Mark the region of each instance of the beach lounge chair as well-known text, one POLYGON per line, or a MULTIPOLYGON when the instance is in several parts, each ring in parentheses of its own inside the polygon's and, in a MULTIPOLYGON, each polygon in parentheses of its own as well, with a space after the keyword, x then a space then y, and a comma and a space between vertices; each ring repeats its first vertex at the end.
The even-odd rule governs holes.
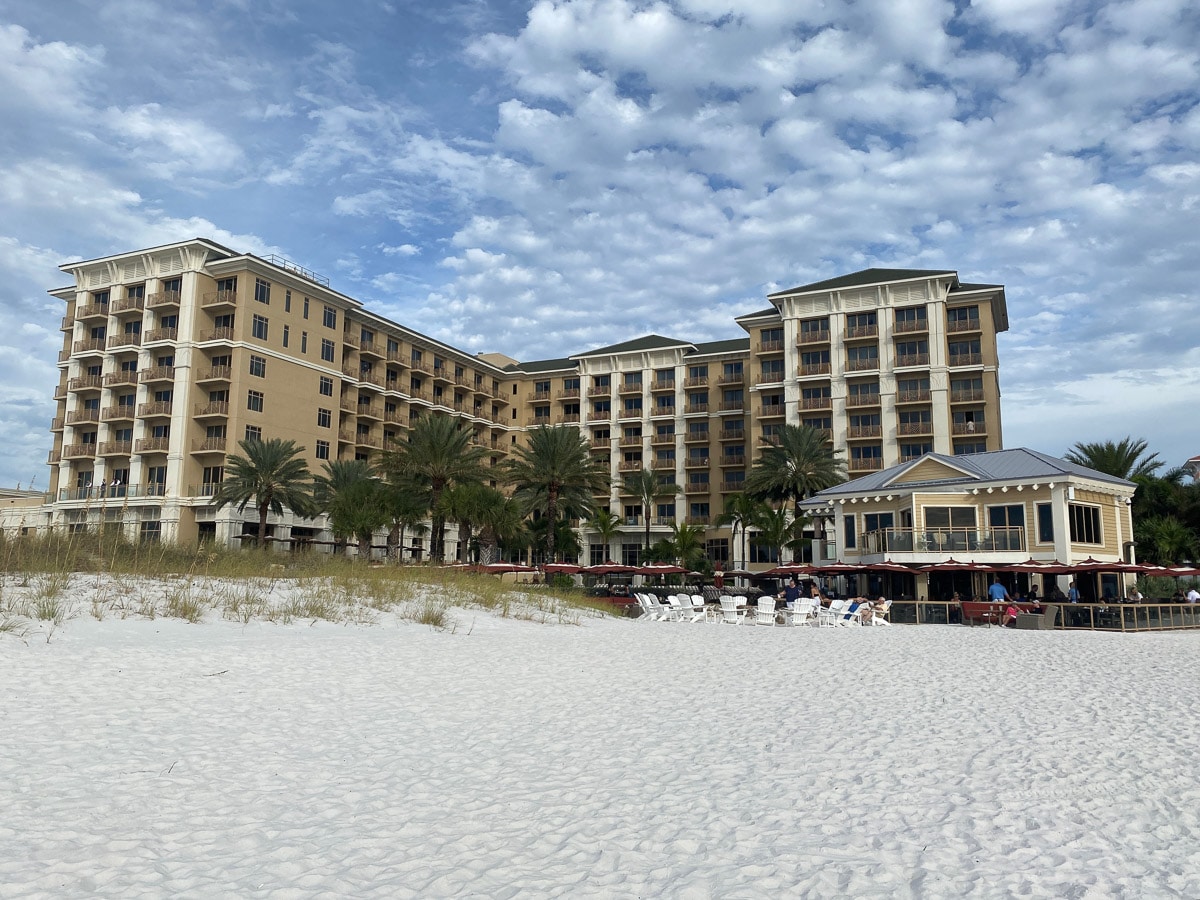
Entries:
POLYGON ((703 595, 699 594, 693 594, 690 599, 691 605, 691 614, 690 622, 708 621, 708 609, 703 595))
POLYGON ((726 596, 721 596, 720 601, 722 615, 721 622, 728 624, 741 624, 744 619, 744 610, 738 608, 746 602, 746 597, 726 596))
POLYGON ((835 626, 843 613, 843 608, 845 605, 845 601, 841 599, 833 599, 828 608, 818 608, 818 625, 822 627, 835 626))
POLYGON ((654 594, 644 594, 655 621, 666 621, 669 617, 669 609, 663 606, 660 600, 654 594))
POLYGON ((657 618, 656 614, 652 612, 650 605, 644 594, 639 593, 635 593, 634 596, 641 610, 641 614, 637 619, 643 622, 650 621, 657 618))
POLYGON ((835 619, 835 624, 848 627, 861 626, 861 614, 866 604, 862 603, 858 604, 851 612, 850 608, 853 603, 846 603, 843 607, 843 613, 835 619))
POLYGON ((814 623, 815 605, 815 601, 810 598, 804 598, 796 602, 795 608, 786 611, 787 620, 787 624, 794 626, 808 625, 814 623))
POLYGON ((756 624, 773 626, 776 624, 775 605, 775 597, 770 595, 763 595, 758 598, 756 624))
MULTIPOLYGON (((664 614, 663 621, 683 621, 684 610, 683 603, 678 595, 668 595, 666 598, 666 605, 664 608, 664 614)), ((688 603, 688 608, 690 612, 690 597, 688 603)))
POLYGON ((889 599, 884 602, 882 607, 874 610, 870 619, 870 625, 875 626, 889 626, 892 624, 887 619, 892 601, 889 599))

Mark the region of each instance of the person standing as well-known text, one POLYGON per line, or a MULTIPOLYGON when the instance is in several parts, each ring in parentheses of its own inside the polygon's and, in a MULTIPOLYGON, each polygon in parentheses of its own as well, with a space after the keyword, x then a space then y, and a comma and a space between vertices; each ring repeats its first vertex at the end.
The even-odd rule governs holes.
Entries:
POLYGON ((791 576, 788 580, 780 594, 788 608, 795 609, 797 603, 801 596, 801 592, 796 580, 796 576, 791 576))
POLYGON ((1080 593, 1074 581, 1069 583, 1069 588, 1067 594, 1068 599, 1070 603, 1078 603, 1080 599, 1080 593))
POLYGON ((1009 593, 1004 585, 1000 583, 999 576, 994 576, 993 582, 989 587, 988 592, 989 602, 997 602, 1012 601, 1009 593))
POLYGON ((1186 596, 1187 602, 1190 604, 1195 604, 1200 601, 1200 591, 1199 593, 1194 585, 1188 592, 1186 596))

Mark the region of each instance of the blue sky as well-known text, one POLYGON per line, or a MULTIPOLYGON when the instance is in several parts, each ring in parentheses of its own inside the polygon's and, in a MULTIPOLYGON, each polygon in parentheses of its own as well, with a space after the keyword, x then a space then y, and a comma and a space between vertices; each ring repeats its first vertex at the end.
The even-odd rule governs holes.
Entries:
POLYGON ((324 3, 295 0, 0 2, 0 423, 9 450, 0 461, 0 485, 44 484, 62 307, 44 292, 65 283, 57 264, 202 235, 248 252, 284 254, 380 312, 469 351, 495 350, 526 359, 571 353, 651 332, 698 340, 740 337, 732 317, 764 307, 767 292, 871 266, 955 268, 964 280, 1006 284, 1012 329, 1000 339, 1005 444, 1060 454, 1076 442, 1141 437, 1171 466, 1200 451, 1197 429, 1200 245, 1200 13, 1186 0, 1093 3, 1074 0, 679 0, 651 3, 606 0, 324 3))

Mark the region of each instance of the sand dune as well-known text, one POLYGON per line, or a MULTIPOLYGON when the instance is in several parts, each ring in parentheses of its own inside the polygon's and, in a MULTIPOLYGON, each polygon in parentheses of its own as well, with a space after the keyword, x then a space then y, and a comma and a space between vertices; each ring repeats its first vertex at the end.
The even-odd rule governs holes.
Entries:
POLYGON ((454 634, 383 616, 373 625, 76 618, 47 640, 0 635, 0 896, 711 897, 1200 897, 1197 660, 1200 635, 1060 633, 938 626, 819 630, 585 620, 578 625, 544 625, 458 609, 454 634))

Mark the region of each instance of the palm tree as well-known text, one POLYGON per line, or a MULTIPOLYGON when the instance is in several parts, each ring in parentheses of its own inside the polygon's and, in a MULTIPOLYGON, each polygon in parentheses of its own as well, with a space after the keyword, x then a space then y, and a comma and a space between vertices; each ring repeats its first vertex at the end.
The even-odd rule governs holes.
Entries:
MULTIPOLYGON (((814 493, 845 481, 845 467, 829 439, 823 431, 808 426, 785 425, 774 441, 765 448, 746 479, 745 491, 755 497, 776 501, 792 500, 794 521, 804 519, 799 504, 814 493)), ((794 559, 798 559, 800 541, 793 543, 794 559)))
MULTIPOLYGON (((568 518, 585 516, 591 511, 594 494, 607 490, 610 484, 608 472, 591 454, 587 440, 574 428, 567 426, 541 426, 530 432, 528 446, 516 446, 512 456, 505 460, 503 470, 506 480, 515 487, 514 496, 530 510, 538 509, 549 523, 556 523, 560 516, 568 518)), ((554 561, 557 546, 556 527, 547 527, 545 533, 548 560, 554 561)))
POLYGON ((372 472, 367 463, 361 460, 336 460, 324 464, 324 474, 316 476, 314 483, 314 498, 318 508, 329 514, 331 529, 336 539, 353 538, 357 541, 359 558, 370 559, 372 539, 375 531, 387 524, 389 519, 384 485, 372 472))
POLYGON ((421 416, 411 427, 407 441, 385 459, 384 467, 394 481, 421 493, 426 502, 425 506, 431 517, 431 558, 435 563, 444 561, 445 519, 441 501, 443 492, 448 486, 481 481, 485 475, 482 463, 485 453, 483 449, 471 445, 469 432, 459 426, 459 422, 448 416, 432 414, 421 416))
POLYGON ((705 531, 704 526, 675 523, 671 525, 671 535, 670 542, 676 563, 688 569, 696 569, 703 564, 705 557, 704 535, 705 531))
POLYGON ((753 525, 759 533, 751 538, 751 542, 761 546, 773 548, 779 551, 782 557, 784 551, 789 548, 796 548, 800 543, 803 526, 806 520, 802 517, 798 519, 788 516, 787 510, 765 507, 756 518, 753 525))
POLYGON ((1138 476, 1152 476, 1163 466, 1156 453, 1145 455, 1149 444, 1145 441, 1127 436, 1115 445, 1112 441, 1100 442, 1078 442, 1063 455, 1065 460, 1118 478, 1132 480, 1138 476))
POLYGON ((1172 564, 1194 559, 1197 549, 1197 536, 1174 516, 1150 517, 1134 526, 1141 561, 1162 564, 1172 564))
POLYGON ((266 520, 270 511, 280 516, 286 506, 299 516, 309 516, 313 508, 311 493, 312 477, 305 460, 299 456, 305 451, 293 441, 273 438, 266 440, 239 440, 240 453, 227 456, 225 467, 226 476, 212 497, 217 509, 235 503, 240 513, 253 502, 259 514, 257 541, 265 549, 266 520))
POLYGON ((644 546, 647 550, 650 546, 650 531, 653 510, 659 501, 672 498, 682 491, 678 484, 662 482, 654 471, 644 468, 625 477, 623 490, 637 499, 642 507, 645 527, 644 546))
POLYGON ((486 508, 480 521, 479 540, 481 550, 480 561, 489 563, 499 561, 501 552, 529 546, 529 534, 525 521, 525 513, 518 502, 496 491, 498 502, 486 508))
POLYGON ((415 534, 427 532, 424 520, 428 511, 427 501, 422 492, 409 485, 386 479, 383 483, 383 504, 387 518, 388 532, 386 541, 388 558, 402 561, 402 545, 406 531, 411 531, 415 534))
MULTIPOLYGON (((746 543, 748 534, 747 530, 763 512, 766 507, 764 503, 744 492, 733 495, 727 499, 724 512, 717 518, 716 525, 730 525, 732 538, 736 546, 738 532, 741 531, 742 539, 741 547, 742 553, 741 565, 743 569, 747 563, 746 543)), ((735 557, 734 564, 737 568, 738 563, 735 557)))
POLYGON ((478 482, 470 482, 451 486, 442 494, 442 504, 443 512, 449 520, 457 522, 459 526, 459 542, 460 558, 462 562, 470 562, 470 549, 475 536, 475 525, 482 525, 492 508, 501 506, 507 500, 500 491, 478 482))
POLYGON ((603 544, 604 548, 604 559, 610 558, 609 552, 613 538, 617 536, 623 523, 620 516, 611 512, 608 508, 601 508, 596 510, 587 521, 588 528, 594 531, 603 544))

